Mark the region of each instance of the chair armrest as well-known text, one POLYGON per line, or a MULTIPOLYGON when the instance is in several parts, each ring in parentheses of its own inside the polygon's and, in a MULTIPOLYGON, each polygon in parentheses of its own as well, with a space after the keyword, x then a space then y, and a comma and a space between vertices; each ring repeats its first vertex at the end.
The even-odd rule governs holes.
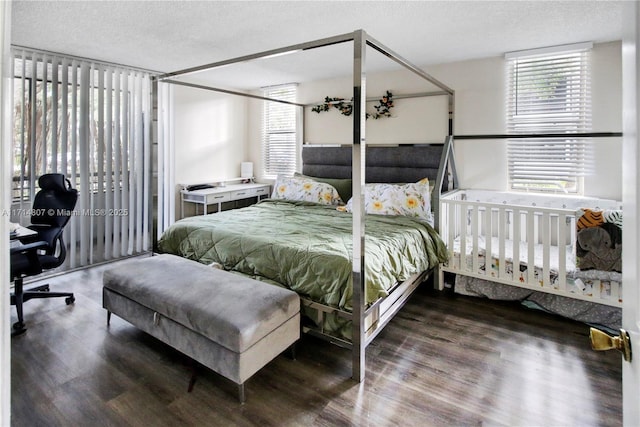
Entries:
POLYGON ((10 253, 12 254, 25 253, 38 250, 40 249, 45 250, 50 246, 44 241, 40 241, 36 242, 30 243, 10 248, 10 253))
POLYGON ((39 232, 45 231, 52 228, 52 226, 51 225, 43 224, 31 224, 26 227, 34 231, 39 232))

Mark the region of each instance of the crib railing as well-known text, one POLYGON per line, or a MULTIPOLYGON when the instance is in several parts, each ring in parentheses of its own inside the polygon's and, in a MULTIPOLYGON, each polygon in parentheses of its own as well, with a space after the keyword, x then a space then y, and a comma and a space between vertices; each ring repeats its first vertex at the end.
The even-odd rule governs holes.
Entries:
MULTIPOLYGON (((616 202, 598 199, 576 198, 572 200, 563 199, 558 203, 559 198, 528 196, 528 205, 522 204, 522 196, 518 195, 518 200, 510 200, 507 193, 458 190, 442 196, 440 208, 440 233, 448 248, 449 261, 441 267, 442 271, 470 276, 505 284, 587 300, 594 300, 594 295, 578 295, 570 289, 567 283, 567 276, 575 271, 576 213, 578 207, 589 206, 617 207, 616 202), (557 203, 562 207, 552 207, 557 203)), ((618 287, 612 292, 620 293, 618 287)), ((611 285, 619 287, 619 282, 611 285)))

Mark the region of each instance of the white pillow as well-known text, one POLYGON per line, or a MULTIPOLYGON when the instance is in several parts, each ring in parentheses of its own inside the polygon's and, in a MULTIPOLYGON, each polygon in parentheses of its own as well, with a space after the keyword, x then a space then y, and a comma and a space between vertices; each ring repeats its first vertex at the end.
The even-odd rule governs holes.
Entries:
POLYGON ((283 177, 279 176, 277 179, 273 189, 272 198, 277 199, 284 199, 294 201, 305 201, 328 205, 341 205, 343 202, 335 188, 329 184, 315 181, 311 179, 300 177, 283 177))
MULTIPOLYGON (((433 219, 430 202, 431 197, 428 179, 426 178, 416 183, 402 184, 366 184, 365 189, 364 206, 366 214, 395 215, 423 218, 433 224, 433 219)), ((352 199, 350 199, 346 207, 347 212, 352 212, 352 199)))

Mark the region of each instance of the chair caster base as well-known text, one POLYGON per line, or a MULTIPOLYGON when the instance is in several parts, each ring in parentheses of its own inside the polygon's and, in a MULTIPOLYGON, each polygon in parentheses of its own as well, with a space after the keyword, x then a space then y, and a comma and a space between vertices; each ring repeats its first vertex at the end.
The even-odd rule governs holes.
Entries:
POLYGON ((31 289, 28 290, 31 292, 48 292, 50 291, 50 287, 49 284, 45 284, 31 289))
POLYGON ((24 322, 17 322, 13 324, 13 330, 11 334, 11 336, 15 336, 23 334, 27 329, 25 326, 24 322))
POLYGON ((75 302, 75 298, 74 296, 70 296, 70 297, 65 298, 65 301, 66 305, 69 305, 74 303, 75 302))

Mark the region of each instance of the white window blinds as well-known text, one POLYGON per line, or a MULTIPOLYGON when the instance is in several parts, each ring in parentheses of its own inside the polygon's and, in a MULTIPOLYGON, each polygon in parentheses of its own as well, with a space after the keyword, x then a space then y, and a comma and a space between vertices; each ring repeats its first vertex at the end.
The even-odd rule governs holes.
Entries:
POLYGON ((156 238, 159 239, 167 228, 175 222, 175 204, 176 200, 175 191, 175 149, 173 113, 174 95, 174 85, 162 82, 157 82, 157 190, 157 205, 156 238))
POLYGON ((149 207, 151 166, 150 113, 150 75, 145 72, 34 51, 14 50, 13 55, 13 122, 14 126, 13 155, 12 221, 29 224, 28 213, 37 189, 37 178, 44 173, 63 173, 80 193, 73 216, 64 231, 64 239, 68 247, 65 268, 74 268, 147 251, 150 247, 150 222, 149 207))
MULTIPOLYGON (((296 169, 297 147, 297 131, 296 119, 297 115, 296 106, 272 101, 264 101, 263 142, 263 157, 264 175, 268 178, 274 178, 278 175, 292 175, 296 169)), ((294 83, 287 85, 264 88, 264 96, 269 98, 295 102, 297 87, 294 83)))
POLYGON ((572 137, 572 133, 591 132, 590 43, 576 46, 564 46, 560 51, 550 52, 543 50, 508 54, 508 93, 507 120, 508 132, 512 134, 561 134, 557 137, 531 138, 516 138, 508 140, 509 179, 511 188, 517 190, 550 191, 570 193, 581 193, 588 139, 572 137))

